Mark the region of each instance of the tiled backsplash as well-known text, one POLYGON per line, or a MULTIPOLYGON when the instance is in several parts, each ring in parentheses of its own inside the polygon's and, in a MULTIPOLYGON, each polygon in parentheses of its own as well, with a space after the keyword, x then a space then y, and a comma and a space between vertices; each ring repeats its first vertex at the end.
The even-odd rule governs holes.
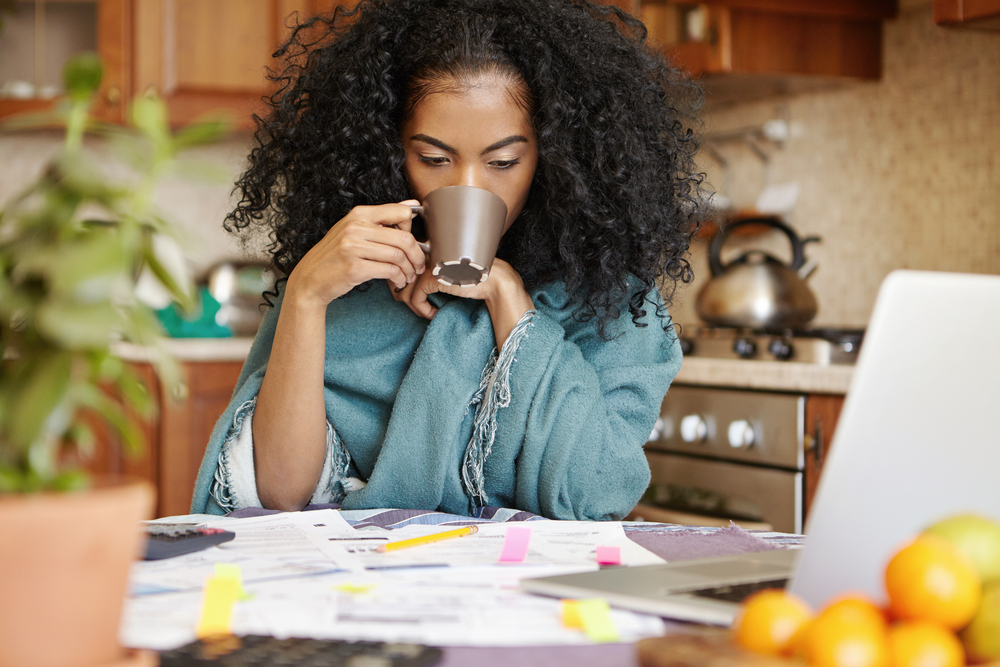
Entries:
MULTIPOLYGON (((736 106, 706 113, 705 132, 714 133, 763 123, 784 110, 791 122, 792 136, 782 148, 770 147, 767 167, 742 144, 728 144, 717 147, 730 166, 727 174, 707 156, 701 160, 712 186, 744 208, 753 204, 764 184, 798 181, 802 192, 789 220, 802 236, 820 235, 823 241, 808 248, 820 267, 809 280, 821 306, 815 322, 834 325, 865 325, 880 281, 894 268, 1000 273, 1000 33, 938 27, 933 24, 929 0, 902 0, 900 17, 885 23, 884 77, 880 82, 858 83, 841 90, 736 106)), ((159 191, 158 200, 167 215, 191 230, 189 253, 195 269, 205 268, 218 259, 243 255, 239 245, 220 228, 231 205, 230 188, 242 165, 250 139, 244 137, 195 151, 194 157, 217 165, 229 177, 213 184, 170 181, 159 191)), ((0 202, 5 202, 31 181, 62 140, 57 134, 0 134, 0 202)), ((679 293, 673 312, 678 322, 695 323, 694 298, 707 273, 705 244, 696 244, 691 253, 698 280, 679 293)))
MULTIPOLYGON (((717 149, 729 164, 728 173, 705 154, 700 162, 714 188, 744 208, 752 206, 764 185, 796 181, 801 185, 799 200, 788 219, 801 236, 820 235, 823 242, 808 245, 808 255, 818 261, 818 269, 809 281, 821 306, 815 322, 832 325, 865 325, 881 281, 890 270, 901 268, 1000 274, 1000 33, 935 26, 928 0, 902 1, 900 15, 884 24, 884 76, 880 82, 854 84, 849 88, 714 110, 705 114, 705 131, 712 134, 763 123, 787 112, 793 134, 783 148, 767 146, 770 161, 767 167, 743 144, 724 143, 717 149)), ((700 242, 691 249, 697 282, 679 294, 673 313, 678 322, 695 323, 694 299, 707 274, 706 244, 700 242)))

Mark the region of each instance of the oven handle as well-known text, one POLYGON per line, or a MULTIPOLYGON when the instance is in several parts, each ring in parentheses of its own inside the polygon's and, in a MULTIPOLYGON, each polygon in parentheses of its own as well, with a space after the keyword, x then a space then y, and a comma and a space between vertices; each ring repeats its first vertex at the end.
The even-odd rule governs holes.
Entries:
POLYGON ((821 418, 817 416, 814 421, 814 429, 812 434, 808 433, 804 434, 803 443, 806 451, 810 451, 817 466, 822 465, 823 455, 823 426, 821 418))

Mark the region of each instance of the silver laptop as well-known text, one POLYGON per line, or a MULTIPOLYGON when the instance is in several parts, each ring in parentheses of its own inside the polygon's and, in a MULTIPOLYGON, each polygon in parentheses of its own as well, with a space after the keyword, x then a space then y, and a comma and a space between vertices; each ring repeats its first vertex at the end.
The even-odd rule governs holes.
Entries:
POLYGON ((1000 378, 1000 277, 936 272, 895 271, 882 284, 808 520, 805 548, 628 568, 608 568, 596 572, 522 580, 524 591, 561 597, 602 597, 615 606, 672 618, 721 625, 731 624, 739 602, 718 599, 718 587, 750 591, 753 582, 778 582, 791 574, 789 588, 817 609, 834 596, 849 591, 865 591, 876 601, 884 598, 882 575, 886 562, 901 544, 932 522, 953 513, 973 511, 1000 519, 1000 378))

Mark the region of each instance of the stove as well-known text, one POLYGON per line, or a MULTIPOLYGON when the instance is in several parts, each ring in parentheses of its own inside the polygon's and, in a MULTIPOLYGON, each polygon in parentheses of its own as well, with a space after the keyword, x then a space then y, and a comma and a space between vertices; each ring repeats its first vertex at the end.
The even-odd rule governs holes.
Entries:
POLYGON ((763 330, 714 327, 699 327, 691 331, 685 329, 679 333, 684 357, 695 357, 768 361, 788 361, 821 365, 855 363, 864 335, 863 329, 825 327, 794 330, 763 330))
MULTIPOLYGON (((651 484, 634 514, 656 520, 713 525, 731 520, 746 527, 801 533, 804 521, 806 456, 817 457, 821 447, 808 448, 808 443, 823 440, 819 426, 806 423, 807 393, 676 384, 670 387, 654 430, 645 446, 652 477, 651 484)), ((820 366, 855 363, 864 333, 863 329, 817 328, 798 330, 754 330, 689 326, 680 332, 685 357, 806 363, 820 366)))

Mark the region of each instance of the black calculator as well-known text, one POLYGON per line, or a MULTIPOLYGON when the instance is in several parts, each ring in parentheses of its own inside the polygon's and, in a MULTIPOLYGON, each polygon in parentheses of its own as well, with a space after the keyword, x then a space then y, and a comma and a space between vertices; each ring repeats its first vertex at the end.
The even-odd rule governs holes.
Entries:
POLYGON ((245 667, 291 665, 298 667, 429 667, 438 663, 443 655, 441 649, 417 644, 393 643, 368 641, 326 640, 303 638, 281 639, 258 635, 242 636, 226 635, 202 639, 173 650, 159 653, 160 667, 245 667))
POLYGON ((146 531, 147 539, 144 560, 157 560, 182 555, 211 547, 234 539, 235 533, 221 529, 200 527, 192 524, 162 524, 152 523, 146 525, 146 531))

